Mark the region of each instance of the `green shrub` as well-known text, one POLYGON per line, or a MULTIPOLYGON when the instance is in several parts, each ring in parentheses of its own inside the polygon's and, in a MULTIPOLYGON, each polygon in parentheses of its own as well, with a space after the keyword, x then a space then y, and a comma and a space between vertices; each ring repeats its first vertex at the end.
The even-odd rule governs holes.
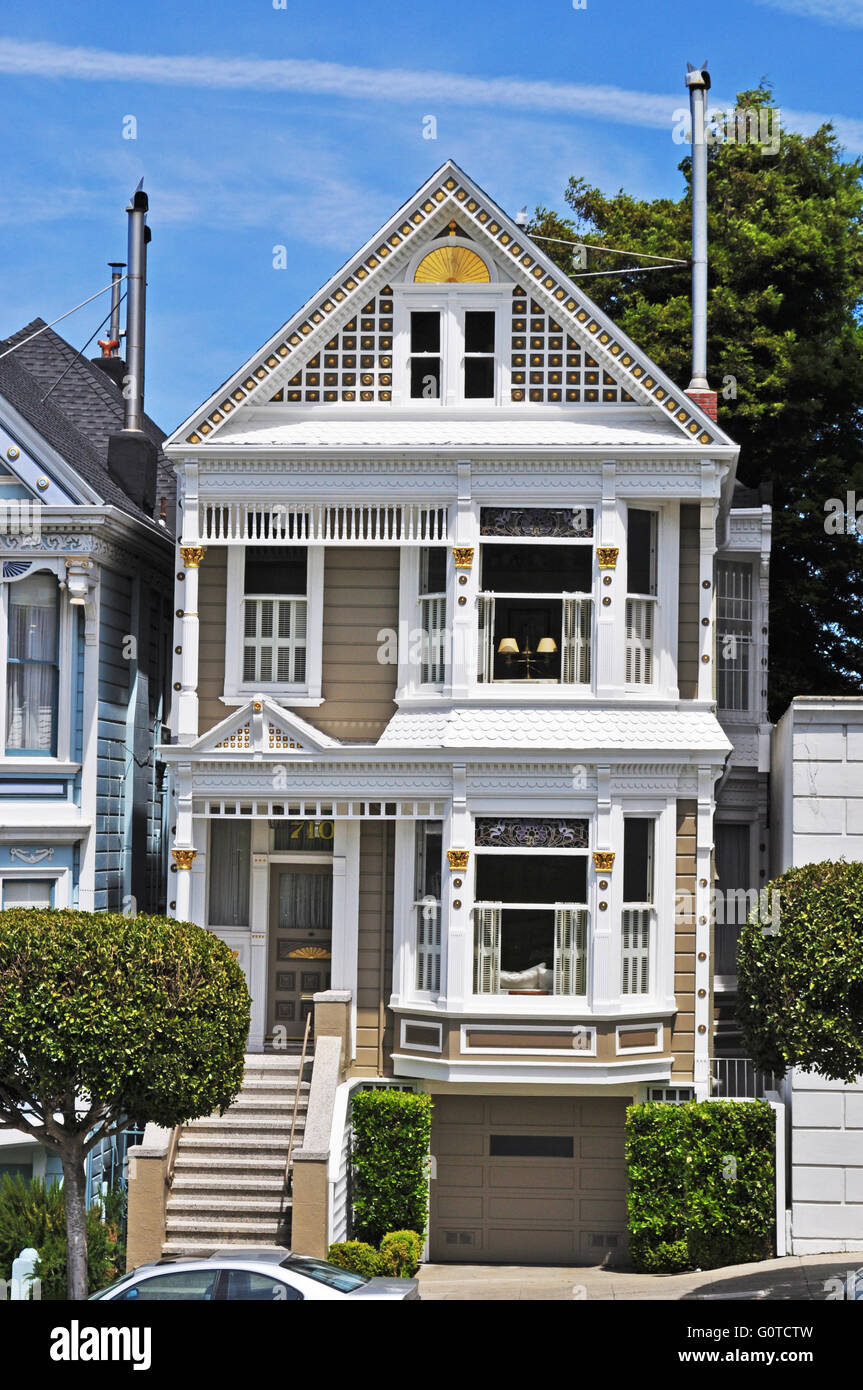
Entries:
MULTIPOLYGON (((10 1279, 12 1263, 24 1248, 35 1248, 40 1256, 35 1272, 41 1283, 41 1298, 46 1301, 61 1301, 67 1298, 65 1203, 62 1186, 57 1182, 46 1184, 40 1179, 27 1180, 21 1176, 0 1178, 0 1277, 10 1279)), ((125 1268, 125 1249, 119 1233, 119 1220, 124 1202, 124 1193, 108 1193, 105 1200, 105 1222, 101 1218, 100 1205, 91 1206, 87 1214, 88 1291, 93 1292, 111 1282, 125 1268)))
POLYGON ((414 1231, 405 1230, 390 1232, 383 1238, 380 1247, 380 1257, 381 1273, 395 1277, 409 1277, 414 1275, 418 1267, 424 1244, 423 1237, 414 1231))
POLYGON ((408 1229, 424 1234, 428 1216, 428 1160, 431 1132, 431 1096, 388 1088, 360 1092, 354 1096, 352 1112, 353 1143, 352 1147, 354 1220, 359 1236, 379 1245, 386 1233, 408 1229))
POLYGON ((328 1262, 337 1266, 368 1278, 376 1277, 381 1271, 379 1254, 371 1244, 357 1240, 351 1240, 330 1245, 327 1256, 328 1262))
POLYGON ((649 1103, 628 1108, 626 1150, 629 1184, 630 1259, 636 1269, 646 1272, 675 1272, 689 1267, 710 1268, 765 1259, 772 1255, 775 1217, 775 1122, 771 1107, 764 1101, 732 1102, 711 1101, 672 1105, 649 1103))

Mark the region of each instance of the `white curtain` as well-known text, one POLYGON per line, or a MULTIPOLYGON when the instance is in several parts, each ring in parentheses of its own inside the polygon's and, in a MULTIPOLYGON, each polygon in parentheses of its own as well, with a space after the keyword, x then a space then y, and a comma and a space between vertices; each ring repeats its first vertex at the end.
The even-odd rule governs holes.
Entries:
POLYGON ((51 753, 55 750, 55 726, 57 691, 58 590, 56 578, 51 574, 37 574, 9 586, 8 624, 7 707, 6 748, 51 753))
POLYGON ((211 822, 209 886, 209 925, 214 926, 249 926, 250 857, 250 822, 215 819, 211 822))
POLYGON ((315 874, 298 871, 281 873, 279 881, 279 903, 278 924, 280 928, 303 930, 331 927, 332 882, 330 873, 315 874))

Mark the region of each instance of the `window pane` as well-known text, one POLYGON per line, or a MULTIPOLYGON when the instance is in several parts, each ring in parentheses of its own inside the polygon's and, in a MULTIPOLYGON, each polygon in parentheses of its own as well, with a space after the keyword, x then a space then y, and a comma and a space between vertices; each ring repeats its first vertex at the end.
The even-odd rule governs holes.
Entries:
POLYGON ((421 556, 420 579, 420 594, 437 594, 444 593, 446 589, 446 571, 447 551, 442 547, 429 547, 423 549, 421 556))
POLYGON ((652 864, 653 821, 647 819, 624 818, 624 841, 623 888, 624 902, 631 903, 651 902, 653 897, 652 864))
POLYGON ((54 575, 38 574, 10 586, 8 616, 7 712, 6 747, 11 750, 26 750, 49 754, 55 752, 55 723, 57 699, 58 587, 54 575))
POLYGON ((469 353, 483 353, 490 354, 494 352, 495 344, 495 313, 486 311, 466 311, 465 316, 465 351, 469 353))
POLYGON ((500 593, 537 593, 590 592, 592 585, 593 552, 590 546, 558 544, 551 545, 510 543, 486 543, 482 548, 482 586, 485 591, 500 593))
POLYGON ((494 396, 494 358, 490 357, 466 358, 464 370, 464 394, 466 399, 477 399, 490 398, 494 396))
POLYGON ((438 901, 441 891, 442 843, 442 823, 438 821, 419 822, 416 828, 416 858, 415 899, 418 901, 426 896, 438 901))
POLYGON ((4 879, 3 888, 3 908, 22 907, 51 907, 52 899, 53 881, 46 879, 4 879))
POLYGON ((411 399, 438 399, 440 395, 440 358, 434 357, 419 357, 411 359, 411 399))
POLYGON ((440 313, 436 311, 413 311, 411 315, 411 342, 410 347, 411 353, 440 353, 440 313))
POLYGON ((635 508, 628 508, 627 540, 627 591, 631 594, 655 594, 655 513, 635 508))
POLYGON ((205 1301, 213 1299, 218 1270, 215 1266, 213 1269, 177 1272, 159 1275, 143 1280, 117 1296, 116 1301, 205 1301))
POLYGON ((209 923, 213 926, 249 926, 249 895, 251 826, 249 821, 237 821, 213 819, 210 829, 209 896, 209 923))
POLYGON ((286 595, 305 595, 307 591, 307 550, 303 547, 251 547, 246 550, 245 565, 245 594, 286 595))
POLYGON ((499 1135, 491 1134, 490 1140, 489 1156, 574 1158, 574 1140, 572 1136, 536 1135, 499 1135))
POLYGON ((302 1299, 302 1295, 295 1289, 280 1279, 241 1269, 231 1269, 224 1272, 224 1292, 222 1296, 229 1301, 296 1301, 302 1299))
POLYGON ((587 858, 581 855, 562 856, 542 851, 535 854, 504 855, 477 853, 476 900, 482 902, 525 903, 586 903, 586 884, 587 858))

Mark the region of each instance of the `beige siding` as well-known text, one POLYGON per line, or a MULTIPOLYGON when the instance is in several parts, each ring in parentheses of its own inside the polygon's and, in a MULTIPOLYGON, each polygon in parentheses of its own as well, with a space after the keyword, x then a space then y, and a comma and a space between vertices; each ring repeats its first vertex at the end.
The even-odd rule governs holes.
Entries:
POLYGON ((227 548, 222 546, 215 546, 208 549, 199 571, 199 594, 198 609, 200 617, 199 676, 199 733, 204 733, 225 718, 231 710, 219 699, 224 694, 227 567, 227 548))
POLYGON ((330 736, 351 741, 372 741, 378 738, 394 712, 397 666, 378 662, 379 643, 377 635, 382 628, 398 629, 399 548, 363 548, 335 547, 326 551, 324 593, 323 638, 323 705, 316 709, 302 711, 304 718, 330 736))
POLYGON ((680 521, 678 651, 678 685, 681 699, 697 699, 699 667, 699 579, 700 512, 697 504, 683 504, 680 509, 680 521))
POLYGON ((392 974, 392 945, 394 832, 391 824, 362 822, 360 851, 357 1001, 357 1055, 352 1074, 369 1076, 392 1073, 393 1020, 385 1005, 389 997, 392 974))
POLYGON ((676 922, 675 949, 675 989, 677 1011, 672 1027, 672 1049, 675 1059, 671 1075, 681 1080, 692 1077, 694 1060, 695 952, 695 929, 694 911, 696 880, 696 827, 697 805, 694 800, 679 800, 677 804, 676 893, 687 894, 688 911, 676 922))

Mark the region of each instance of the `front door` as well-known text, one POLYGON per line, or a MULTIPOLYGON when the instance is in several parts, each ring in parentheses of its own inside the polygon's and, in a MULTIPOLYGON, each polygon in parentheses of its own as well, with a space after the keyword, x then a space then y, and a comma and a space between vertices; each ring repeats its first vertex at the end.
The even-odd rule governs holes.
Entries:
POLYGON ((328 988, 330 983, 332 936, 332 865, 307 863, 294 866, 274 864, 271 874, 269 949, 269 973, 267 1045, 272 1046, 273 1038, 301 1038, 314 993, 328 988))

